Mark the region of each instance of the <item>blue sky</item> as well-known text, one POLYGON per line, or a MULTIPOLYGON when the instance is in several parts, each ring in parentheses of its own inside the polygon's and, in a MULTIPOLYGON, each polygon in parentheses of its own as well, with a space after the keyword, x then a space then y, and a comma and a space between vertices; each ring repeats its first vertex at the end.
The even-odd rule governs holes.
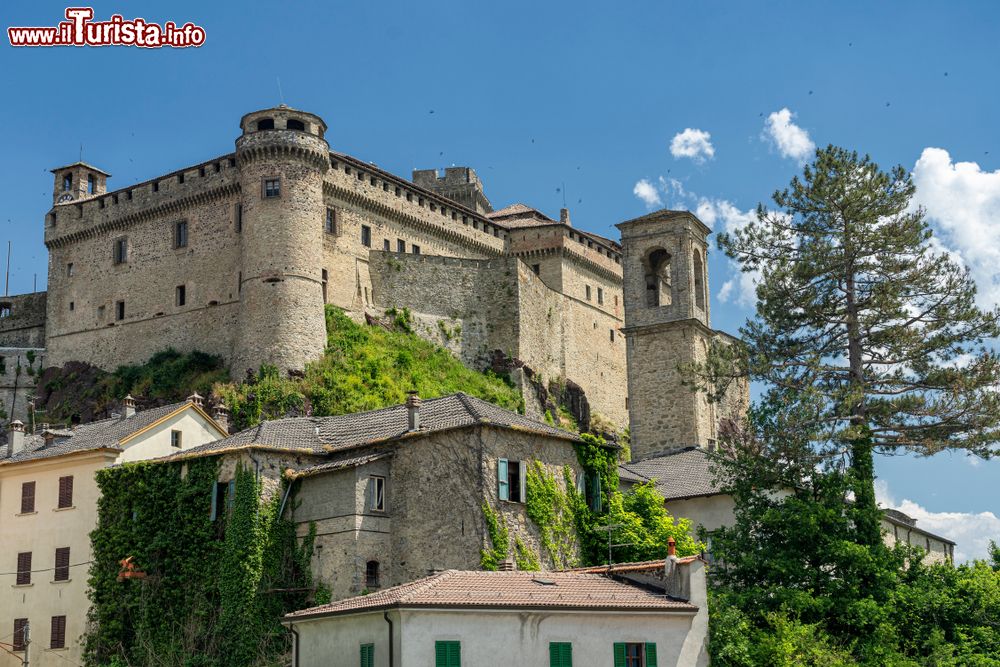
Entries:
MULTIPOLYGON (((946 246, 973 269, 987 306, 1000 299, 993 268, 1000 266, 1000 50, 996 45, 1000 4, 993 2, 601 2, 312 2, 121 2, 94 2, 98 20, 117 13, 158 23, 191 21, 206 28, 207 43, 199 49, 76 48, 18 49, 0 45, 0 123, 6 128, 0 162, 0 230, 14 243, 11 292, 44 288, 46 265, 41 223, 51 201, 51 168, 83 158, 113 174, 110 187, 120 187, 232 150, 242 113, 279 103, 278 77, 286 103, 324 116, 331 146, 404 176, 416 168, 470 165, 478 170, 496 207, 521 200, 555 216, 565 197, 576 226, 617 238, 613 225, 659 204, 697 209, 719 229, 732 225, 798 172, 801 152, 831 142, 871 154, 883 166, 901 164, 914 171, 926 207, 946 246)), ((1000 461, 975 463, 960 455, 942 454, 929 459, 898 457, 878 461, 881 495, 917 516, 922 525, 960 540, 960 553, 981 554, 987 534, 1000 538, 1000 461)), ((735 331, 751 310, 736 281, 719 296, 734 274, 717 251, 711 260, 714 326, 735 331)), ((4 26, 53 25, 62 19, 65 3, 7 1, 0 12, 4 26)))

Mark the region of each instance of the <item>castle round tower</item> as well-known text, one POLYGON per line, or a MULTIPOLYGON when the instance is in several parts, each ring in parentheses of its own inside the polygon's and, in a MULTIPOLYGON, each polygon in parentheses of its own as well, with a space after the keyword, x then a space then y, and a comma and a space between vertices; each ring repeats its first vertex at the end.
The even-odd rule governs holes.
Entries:
POLYGON ((323 178, 329 167, 329 147, 323 136, 327 126, 319 116, 282 106, 250 113, 241 118, 242 135, 236 140, 236 156, 241 192, 236 214, 241 246, 239 329, 230 364, 231 373, 237 377, 266 363, 282 370, 298 369, 322 355, 326 340, 322 278, 323 222, 323 178))

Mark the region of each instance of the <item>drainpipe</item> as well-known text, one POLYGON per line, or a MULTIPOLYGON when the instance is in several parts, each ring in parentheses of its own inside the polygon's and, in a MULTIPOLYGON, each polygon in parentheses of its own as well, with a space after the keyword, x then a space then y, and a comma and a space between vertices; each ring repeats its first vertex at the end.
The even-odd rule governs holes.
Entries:
POLYGON ((299 667, 299 634, 294 625, 290 623, 288 627, 293 636, 293 667, 299 667))
POLYGON ((389 640, 388 645, 389 667, 394 667, 393 625, 393 624, 388 611, 384 611, 384 618, 388 625, 388 638, 389 640))

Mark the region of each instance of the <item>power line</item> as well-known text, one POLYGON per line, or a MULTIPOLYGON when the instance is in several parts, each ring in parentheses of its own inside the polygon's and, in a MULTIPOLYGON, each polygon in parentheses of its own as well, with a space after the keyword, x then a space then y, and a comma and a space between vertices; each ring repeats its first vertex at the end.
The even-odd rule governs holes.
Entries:
MULTIPOLYGON (((53 571, 60 569, 65 569, 62 567, 54 567, 50 568, 33 570, 24 570, 12 572, 6 572, 0 573, 0 576, 14 576, 25 573, 39 573, 53 571)), ((90 564, 94 562, 93 560, 65 566, 66 569, 90 564)))

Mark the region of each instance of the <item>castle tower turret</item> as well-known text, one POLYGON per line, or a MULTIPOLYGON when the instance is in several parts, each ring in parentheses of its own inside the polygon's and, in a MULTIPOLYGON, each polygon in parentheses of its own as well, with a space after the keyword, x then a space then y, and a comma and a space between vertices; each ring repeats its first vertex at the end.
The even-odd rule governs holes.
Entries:
POLYGON ((717 334, 710 327, 706 257, 708 228, 690 212, 663 210, 616 225, 622 233, 627 374, 632 458, 639 459, 674 449, 692 446, 710 447, 714 444, 717 430, 716 408, 705 396, 682 384, 680 365, 704 359, 711 341, 717 334))
POLYGON ((323 137, 327 125, 318 116, 282 106, 246 114, 241 121, 242 134, 236 142, 236 156, 240 177, 241 267, 239 330, 229 367, 235 376, 269 363, 282 370, 299 369, 322 354, 326 340, 322 279, 323 223, 323 177, 329 166, 329 146, 323 137))

